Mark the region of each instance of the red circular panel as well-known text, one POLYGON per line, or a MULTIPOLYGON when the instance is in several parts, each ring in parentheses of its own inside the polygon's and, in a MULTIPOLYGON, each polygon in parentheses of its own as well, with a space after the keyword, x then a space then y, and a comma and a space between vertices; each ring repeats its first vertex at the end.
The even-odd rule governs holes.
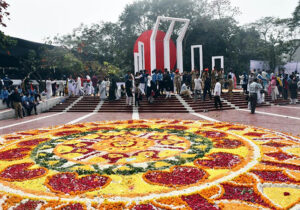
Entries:
MULTIPOLYGON (((152 29, 147 31, 143 32, 140 37, 136 40, 134 47, 134 53, 138 53, 138 42, 140 42, 144 43, 145 63, 145 69, 147 70, 147 74, 151 72, 150 50, 150 38, 152 33, 152 29)), ((158 30, 156 40, 156 69, 160 69, 163 70, 164 68, 164 45, 163 41, 166 34, 165 32, 158 30)), ((172 70, 175 66, 176 62, 176 47, 172 39, 170 39, 170 67, 172 70)))

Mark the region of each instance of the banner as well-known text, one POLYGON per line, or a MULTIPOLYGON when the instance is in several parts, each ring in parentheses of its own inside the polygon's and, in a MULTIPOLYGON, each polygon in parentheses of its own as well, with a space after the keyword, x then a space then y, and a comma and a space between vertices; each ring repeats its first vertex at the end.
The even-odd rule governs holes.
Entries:
POLYGON ((253 71, 255 69, 256 71, 260 71, 264 70, 267 71, 265 70, 270 70, 269 63, 268 61, 262 61, 254 60, 250 60, 250 71, 253 71))
POLYGON ((299 73, 300 73, 300 62, 290 62, 292 63, 288 63, 283 67, 284 69, 285 74, 289 74, 289 75, 296 71, 299 73))

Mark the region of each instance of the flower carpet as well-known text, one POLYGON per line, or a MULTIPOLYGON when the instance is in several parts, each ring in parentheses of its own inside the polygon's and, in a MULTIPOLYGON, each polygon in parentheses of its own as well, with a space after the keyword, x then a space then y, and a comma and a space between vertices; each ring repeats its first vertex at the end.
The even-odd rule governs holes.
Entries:
POLYGON ((254 209, 260 208, 273 209, 298 209, 300 204, 300 140, 293 136, 261 128, 223 122, 214 123, 205 121, 177 120, 127 120, 84 123, 58 126, 42 129, 18 132, 0 137, 0 209, 134 209, 138 210, 159 209, 254 209))

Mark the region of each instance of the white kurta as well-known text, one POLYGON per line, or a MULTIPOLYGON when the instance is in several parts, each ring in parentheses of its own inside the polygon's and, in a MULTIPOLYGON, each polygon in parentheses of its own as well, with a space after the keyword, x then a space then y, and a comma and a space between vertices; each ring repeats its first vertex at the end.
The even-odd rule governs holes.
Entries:
POLYGON ((64 90, 64 85, 63 81, 61 81, 59 82, 58 91, 61 92, 64 90))
POLYGON ((116 100, 119 100, 121 97, 121 88, 122 87, 118 86, 116 92, 116 100))
POLYGON ((50 80, 46 80, 46 85, 47 95, 47 99, 49 99, 52 95, 52 81, 50 80))
POLYGON ((73 83, 72 79, 68 79, 68 94, 69 96, 72 95, 72 90, 73 86, 72 82, 73 83))
POLYGON ((106 84, 107 82, 106 81, 102 81, 100 87, 100 99, 104 100, 105 98, 106 100, 106 84))
POLYGON ((91 95, 92 93, 92 82, 88 82, 90 83, 86 82, 85 85, 85 92, 87 95, 91 95))
POLYGON ((77 79, 76 86, 75 95, 78 95, 76 96, 80 95, 81 85, 81 79, 79 76, 77 79))

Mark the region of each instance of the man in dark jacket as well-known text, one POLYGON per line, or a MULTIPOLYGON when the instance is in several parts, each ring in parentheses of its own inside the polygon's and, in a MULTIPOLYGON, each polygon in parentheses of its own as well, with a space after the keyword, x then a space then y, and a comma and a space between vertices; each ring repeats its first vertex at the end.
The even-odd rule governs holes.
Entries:
POLYGON ((22 107, 22 100, 17 88, 15 88, 14 91, 11 96, 11 100, 13 103, 13 107, 15 110, 15 115, 18 120, 19 116, 21 118, 23 118, 22 107))
POLYGON ((127 96, 126 100, 126 104, 130 106, 134 104, 132 104, 133 96, 132 91, 133 87, 132 78, 133 76, 131 75, 125 83, 126 94, 127 96))
POLYGON ((208 93, 208 94, 210 98, 210 100, 212 100, 211 89, 211 80, 209 76, 207 76, 205 80, 203 94, 203 101, 205 101, 207 93, 208 93))
POLYGON ((298 89, 296 77, 294 77, 290 86, 289 85, 291 96, 291 102, 292 104, 296 104, 298 95, 298 89))

